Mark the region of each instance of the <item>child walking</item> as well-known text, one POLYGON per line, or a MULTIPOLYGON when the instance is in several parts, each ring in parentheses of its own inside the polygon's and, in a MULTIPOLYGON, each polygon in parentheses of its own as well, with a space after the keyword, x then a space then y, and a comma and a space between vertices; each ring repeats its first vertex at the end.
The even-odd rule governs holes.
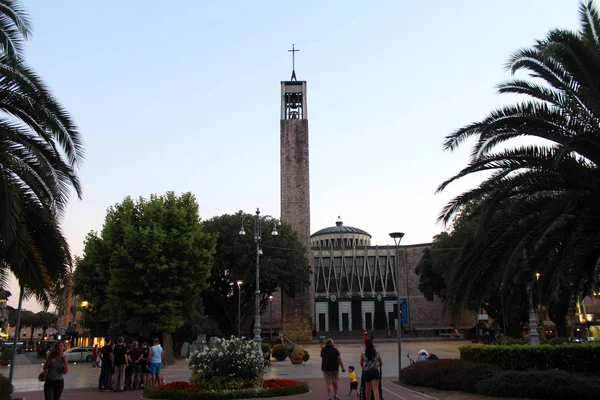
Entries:
POLYGON ((349 373, 350 385, 350 390, 348 394, 349 395, 351 395, 353 390, 356 391, 356 395, 358 396, 358 384, 357 379, 355 373, 355 369, 353 366, 349 366, 348 369, 349 373))

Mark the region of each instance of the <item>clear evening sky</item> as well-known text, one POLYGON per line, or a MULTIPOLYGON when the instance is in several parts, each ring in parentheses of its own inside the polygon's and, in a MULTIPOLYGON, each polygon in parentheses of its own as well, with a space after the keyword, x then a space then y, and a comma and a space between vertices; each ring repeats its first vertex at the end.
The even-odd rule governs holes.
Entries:
MULTIPOLYGON (((456 153, 444 153, 440 147, 445 134, 485 116, 490 109, 515 99, 495 94, 495 86, 508 76, 503 65, 514 51, 544 37, 552 27, 578 29, 578 0, 414 1, 287 1, 115 0, 96 2, 76 0, 30 0, 25 2, 34 26, 34 37, 27 43, 26 60, 41 75, 78 124, 86 144, 86 160, 80 172, 85 198, 71 200, 62 226, 74 254, 81 256, 86 233, 101 229, 106 209, 129 195, 136 197, 169 191, 195 193, 203 219, 240 210, 250 212, 259 207, 263 213, 279 217, 279 156, 280 82, 291 76, 291 45, 296 44, 296 77, 308 82, 308 113, 310 142, 311 232, 334 224, 339 214, 346 225, 360 227, 373 235, 372 244, 390 244, 389 231, 405 231, 404 245, 427 242, 444 228, 436 222, 440 209, 452 196, 477 183, 477 179, 466 180, 435 196, 436 186, 467 163, 469 146, 456 153)), ((13 284, 10 305, 17 305, 18 290, 13 284)), ((37 304, 27 303, 26 308, 39 311, 37 304)))

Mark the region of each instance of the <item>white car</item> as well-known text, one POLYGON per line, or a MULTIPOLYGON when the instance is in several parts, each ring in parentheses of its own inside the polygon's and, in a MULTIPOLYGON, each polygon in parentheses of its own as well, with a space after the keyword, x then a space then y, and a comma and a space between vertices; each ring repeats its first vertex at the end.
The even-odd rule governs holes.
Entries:
POLYGON ((93 347, 89 346, 84 346, 82 347, 74 347, 64 352, 66 357, 69 362, 92 362, 92 355, 93 347))

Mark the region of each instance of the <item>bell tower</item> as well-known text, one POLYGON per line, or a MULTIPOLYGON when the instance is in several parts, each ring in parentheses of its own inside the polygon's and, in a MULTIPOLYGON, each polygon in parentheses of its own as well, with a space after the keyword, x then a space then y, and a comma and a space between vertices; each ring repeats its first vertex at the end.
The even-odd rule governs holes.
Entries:
MULTIPOLYGON (((298 81, 295 72, 295 52, 300 51, 293 47, 292 51, 293 61, 293 68, 290 80, 281 82, 280 156, 281 190, 281 217, 282 221, 290 224, 307 250, 306 258, 310 261, 310 207, 309 184, 309 145, 307 111, 306 81, 298 81)), ((314 276, 311 267, 310 274, 310 286, 296 294, 295 300, 282 293, 282 329, 284 334, 294 341, 305 341, 312 340, 314 305, 314 276)))

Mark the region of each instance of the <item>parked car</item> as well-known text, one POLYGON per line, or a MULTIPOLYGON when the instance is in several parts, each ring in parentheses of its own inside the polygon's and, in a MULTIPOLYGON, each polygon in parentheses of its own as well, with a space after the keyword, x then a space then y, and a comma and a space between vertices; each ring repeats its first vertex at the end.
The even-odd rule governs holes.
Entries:
POLYGON ((92 362, 92 355, 93 347, 89 346, 77 346, 79 347, 74 347, 68 350, 64 353, 67 358, 69 362, 83 362, 81 361, 92 362))

